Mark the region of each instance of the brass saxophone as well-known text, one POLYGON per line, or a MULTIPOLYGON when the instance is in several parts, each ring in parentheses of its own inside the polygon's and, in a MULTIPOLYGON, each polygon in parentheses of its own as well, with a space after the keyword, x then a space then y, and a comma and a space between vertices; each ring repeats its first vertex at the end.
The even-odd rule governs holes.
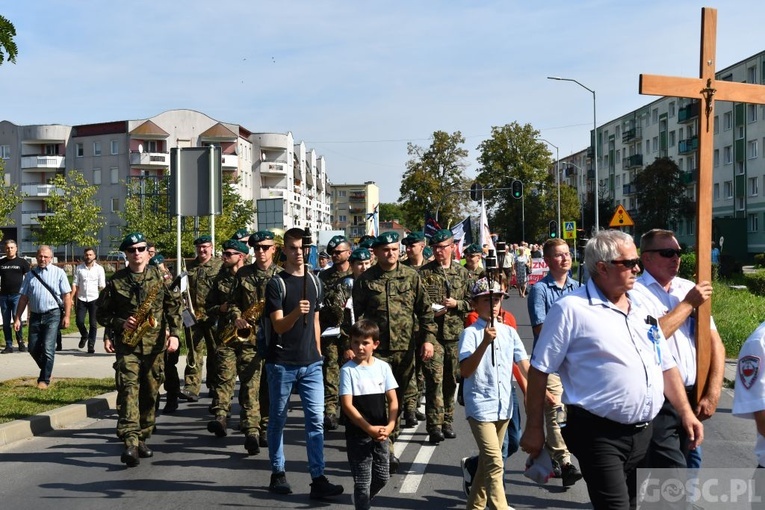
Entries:
POLYGON ((131 331, 125 331, 122 337, 122 343, 133 348, 138 344, 140 340, 149 329, 156 327, 156 320, 151 313, 152 306, 165 283, 160 279, 149 291, 146 298, 141 304, 134 316, 136 320, 137 324, 136 328, 131 331))
POLYGON ((252 304, 243 312, 241 317, 249 323, 249 327, 245 329, 237 329, 234 321, 232 321, 220 332, 219 337, 222 344, 226 345, 233 341, 250 341, 254 336, 255 332, 255 328, 262 315, 265 305, 265 300, 261 299, 256 301, 252 304))

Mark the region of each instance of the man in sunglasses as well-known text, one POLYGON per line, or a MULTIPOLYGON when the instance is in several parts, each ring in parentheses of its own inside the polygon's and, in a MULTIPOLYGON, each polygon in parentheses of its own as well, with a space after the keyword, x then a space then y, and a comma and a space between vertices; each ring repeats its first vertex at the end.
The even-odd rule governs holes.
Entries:
MULTIPOLYGON (((660 229, 654 229, 641 236, 641 264, 645 272, 637 280, 635 290, 654 302, 659 318, 659 323, 677 365, 690 400, 695 388, 697 371, 695 333, 695 309, 712 296, 712 284, 705 281, 697 284, 677 276, 680 266, 680 247, 672 231, 660 229)), ((644 466, 652 468, 701 468, 701 449, 689 450, 687 436, 676 411, 667 399, 653 424, 653 435, 649 452, 644 461, 644 466)), ((712 416, 715 412, 721 392, 725 358, 724 346, 712 321, 711 334, 711 364, 706 391, 694 409, 697 418, 702 421, 712 416)))
POLYGON ((639 268, 636 245, 628 234, 615 230, 603 230, 594 235, 585 246, 585 260, 591 277, 587 284, 559 298, 549 310, 533 351, 526 395, 527 421, 521 443, 522 449, 535 459, 544 447, 544 406, 548 374, 559 373, 564 390, 562 399, 567 408, 567 418, 561 432, 566 444, 579 461, 591 501, 595 510, 636 508, 637 467, 648 450, 652 431, 651 422, 660 411, 665 395, 673 403, 694 448, 703 441, 703 427, 690 408, 680 374, 649 303, 639 294, 632 291, 639 268))

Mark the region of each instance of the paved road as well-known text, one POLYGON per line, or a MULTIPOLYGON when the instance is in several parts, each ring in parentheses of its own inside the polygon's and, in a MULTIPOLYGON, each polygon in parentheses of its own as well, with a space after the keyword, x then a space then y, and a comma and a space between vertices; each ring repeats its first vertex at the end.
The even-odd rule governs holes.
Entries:
MULTIPOLYGON (((150 442, 156 453, 135 469, 127 469, 118 461, 122 446, 114 435, 116 415, 112 410, 96 418, 74 423, 66 429, 0 447, 0 490, 4 508, 34 507, 38 509, 141 508, 179 508, 190 509, 216 507, 295 508, 316 507, 351 508, 352 481, 347 467, 342 430, 326 433, 325 453, 328 476, 345 487, 346 493, 330 505, 308 500, 309 485, 299 400, 294 398, 286 430, 286 449, 288 477, 295 492, 292 496, 275 496, 266 491, 270 472, 266 451, 255 457, 245 456, 242 435, 231 430, 226 438, 215 438, 205 430, 208 400, 182 405, 177 415, 159 417, 157 431, 150 442)), ((398 443, 404 473, 395 476, 374 502, 380 508, 425 509, 464 508, 465 500, 461 488, 460 458, 477 452, 462 410, 458 408, 457 439, 447 441, 436 447, 428 445, 423 425, 405 434, 398 443)), ((755 439, 753 423, 730 416, 732 393, 725 392, 717 415, 707 423, 704 456, 706 467, 749 467, 756 463, 752 451, 755 439)), ((520 451, 507 461, 506 476, 508 500, 515 508, 591 508, 583 481, 563 492, 559 479, 541 487, 521 476, 525 457, 520 451)), ((54 376, 63 377, 71 364, 77 374, 101 372, 98 376, 111 377, 111 358, 104 354, 89 355, 77 353, 75 339, 65 344, 65 351, 58 356, 54 376)), ((517 317, 521 336, 530 348, 531 336, 524 300, 513 295, 504 305, 517 317)), ((28 365, 23 359, 26 354, 0 355, 0 375, 7 370, 6 363, 28 365)))

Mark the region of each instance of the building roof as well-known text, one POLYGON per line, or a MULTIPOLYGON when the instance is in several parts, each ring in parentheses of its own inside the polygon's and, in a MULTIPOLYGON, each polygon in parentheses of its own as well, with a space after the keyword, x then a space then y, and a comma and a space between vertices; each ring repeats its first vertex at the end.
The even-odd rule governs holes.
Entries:
POLYGON ((134 137, 155 138, 165 138, 170 135, 156 124, 150 120, 147 120, 132 130, 129 134, 134 137))
POLYGON ((223 124, 219 122, 214 125, 208 129, 203 132, 199 135, 201 139, 212 140, 228 140, 237 139, 237 134, 232 131, 223 125, 223 124))

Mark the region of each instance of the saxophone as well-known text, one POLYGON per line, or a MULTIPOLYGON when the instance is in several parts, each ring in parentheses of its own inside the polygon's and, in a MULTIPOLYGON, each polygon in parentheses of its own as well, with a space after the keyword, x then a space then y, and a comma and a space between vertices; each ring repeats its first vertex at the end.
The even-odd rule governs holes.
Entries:
POLYGON ((149 329, 156 327, 156 320, 151 313, 152 306, 164 285, 164 281, 160 279, 149 291, 146 298, 141 304, 134 316, 136 320, 137 324, 136 328, 131 331, 125 331, 122 337, 122 343, 130 347, 134 347, 138 344, 140 340, 149 329))
POLYGON ((234 341, 249 341, 253 338, 255 331, 255 327, 262 315, 265 305, 265 300, 261 299, 254 302, 243 312, 241 317, 249 323, 249 327, 241 330, 237 329, 234 321, 232 321, 220 332, 219 337, 222 344, 226 345, 234 341))

